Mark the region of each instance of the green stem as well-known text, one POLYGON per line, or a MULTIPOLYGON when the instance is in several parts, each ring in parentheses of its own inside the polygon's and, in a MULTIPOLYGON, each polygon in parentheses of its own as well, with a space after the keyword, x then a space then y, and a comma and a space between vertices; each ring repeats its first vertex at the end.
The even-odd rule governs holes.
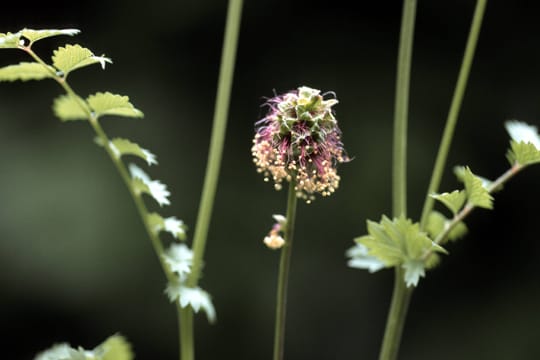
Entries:
POLYGON ((286 320, 287 289, 293 240, 296 213, 297 199, 295 187, 297 185, 292 180, 289 185, 286 217, 287 221, 284 236, 285 243, 281 250, 280 265, 279 264, 278 285, 276 303, 276 312, 274 340, 274 347, 273 360, 283 360, 286 320))
POLYGON ((406 215, 406 193, 407 181, 406 177, 407 155, 407 131, 410 78, 416 7, 416 0, 405 0, 404 2, 400 38, 396 82, 395 112, 394 119, 393 160, 393 208, 394 216, 406 215))
POLYGON ((469 76, 477 44, 487 0, 478 0, 476 6, 461 67, 455 89, 438 152, 423 208, 420 222, 421 228, 425 228, 428 217, 433 208, 435 199, 429 195, 437 192, 440 184, 453 136, 462 102, 469 76))
MULTIPOLYGON (((394 126, 393 155, 393 217, 406 216, 407 210, 406 194, 407 184, 406 172, 407 158, 407 134, 408 112, 410 79, 416 10, 416 0, 405 0, 403 6, 397 69, 394 126)), ((380 360, 393 360, 397 357, 406 315, 412 292, 412 288, 407 288, 403 279, 403 270, 396 266, 393 294, 380 353, 380 360)))
MULTIPOLYGON (((243 0, 230 0, 228 9, 219 77, 213 122, 206 172, 198 213, 193 242, 193 262, 191 272, 186 284, 191 287, 196 287, 200 276, 208 232, 216 191, 224 144, 235 62, 242 9, 243 0)), ((193 327, 193 317, 191 307, 181 309, 181 325, 182 333, 180 337, 182 350, 182 360, 194 360, 193 327)))

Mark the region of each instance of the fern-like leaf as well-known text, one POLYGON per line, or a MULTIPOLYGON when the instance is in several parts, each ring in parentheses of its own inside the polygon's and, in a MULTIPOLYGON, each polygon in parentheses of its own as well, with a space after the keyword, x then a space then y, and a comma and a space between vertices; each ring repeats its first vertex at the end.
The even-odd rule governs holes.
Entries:
POLYGON ((53 106, 53 110, 55 114, 60 120, 64 121, 83 120, 87 120, 87 112, 82 108, 86 105, 83 99, 79 97, 77 99, 71 96, 67 95, 62 95, 55 99, 53 106))
POLYGON ((109 58, 102 56, 96 56, 88 49, 77 44, 75 45, 67 45, 56 50, 55 50, 52 58, 53 64, 56 68, 63 72, 65 77, 70 72, 77 69, 97 63, 101 64, 101 65, 104 70, 106 62, 110 63, 112 62, 109 58))
POLYGON ((99 93, 89 96, 87 100, 90 106, 98 117, 105 115, 114 115, 119 116, 139 118, 143 117, 143 113, 132 105, 129 101, 129 97, 110 93, 111 92, 99 93))
POLYGON ((16 81, 41 80, 47 78, 51 78, 55 70, 49 66, 46 67, 38 63, 32 62, 22 62, 15 65, 11 65, 0 68, 0 81, 16 81))

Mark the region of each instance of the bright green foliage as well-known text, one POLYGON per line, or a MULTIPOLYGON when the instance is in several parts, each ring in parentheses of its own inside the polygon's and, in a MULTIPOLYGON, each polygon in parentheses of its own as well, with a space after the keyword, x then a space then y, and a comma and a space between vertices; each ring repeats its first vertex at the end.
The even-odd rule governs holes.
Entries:
POLYGON ((82 347, 74 348, 66 343, 58 344, 43 352, 42 352, 35 357, 35 360, 131 360, 135 358, 130 345, 121 335, 115 335, 110 337, 93 350, 86 350, 82 347))
POLYGON ((20 32, 15 33, 11 33, 9 32, 7 33, 0 33, 0 49, 5 48, 19 48, 21 39, 20 40, 21 35, 20 32))
POLYGON ((484 186, 481 178, 473 174, 471 170, 467 167, 466 167, 463 175, 463 179, 467 196, 468 202, 472 205, 488 209, 493 209, 493 198, 488 191, 484 186))
MULTIPOLYGON (((435 239, 449 226, 451 221, 438 211, 434 211, 430 213, 426 227, 426 230, 430 236, 430 237, 435 239)), ((445 244, 449 240, 454 241, 459 239, 465 236, 468 230, 464 222, 459 222, 455 224, 448 234, 446 238, 442 239, 440 243, 441 245, 445 244)))
POLYGON ((125 338, 119 335, 115 335, 110 337, 96 349, 96 353, 102 353, 101 360, 133 360, 134 356, 131 346, 126 340, 125 338))
POLYGON ((463 206, 467 198, 467 194, 463 191, 456 190, 450 193, 435 194, 431 195, 435 199, 441 202, 450 210, 455 216, 463 206))
POLYGON ((69 95, 61 95, 54 100, 53 106, 53 110, 56 116, 63 121, 84 120, 88 119, 89 110, 85 111, 83 107, 87 106, 84 100, 79 97, 75 98, 69 95))
POLYGON ((132 105, 129 101, 129 97, 113 94, 109 92, 101 93, 103 92, 99 92, 87 98, 88 103, 98 117, 105 115, 115 115, 119 116, 140 118, 143 117, 143 113, 132 105))
POLYGON ((405 275, 408 286, 416 284, 420 276, 423 276, 423 270, 421 270, 419 264, 423 264, 426 254, 433 251, 437 252, 446 253, 446 250, 432 241, 427 234, 421 231, 418 223, 412 223, 412 221, 403 217, 395 218, 391 220, 384 215, 379 223, 367 221, 368 234, 354 240, 367 247, 370 255, 375 257, 384 263, 387 267, 396 266, 403 266, 406 270, 405 275))
POLYGON ((11 65, 0 68, 0 81, 17 81, 40 80, 53 77, 55 71, 53 67, 48 66, 48 68, 38 63, 32 62, 22 62, 15 65, 11 65))
POLYGON ((27 29, 25 28, 19 32, 23 37, 27 39, 32 43, 45 38, 62 35, 67 35, 71 36, 76 35, 81 31, 77 29, 53 29, 39 30, 27 29))
POLYGON ((133 155, 138 157, 146 161, 149 165, 153 164, 157 164, 155 155, 147 150, 142 148, 137 144, 126 139, 120 138, 116 138, 111 141, 111 147, 118 157, 125 155, 133 155))
POLYGON ((528 142, 516 142, 515 140, 511 140, 510 144, 510 148, 507 153, 507 158, 511 165, 518 164, 524 166, 533 164, 540 163, 540 152, 532 143, 528 142))
POLYGON ((81 46, 77 44, 75 45, 67 45, 56 50, 55 50, 52 58, 54 67, 63 72, 65 78, 68 74, 68 73, 79 68, 98 63, 104 68, 106 62, 111 62, 111 60, 105 57, 99 57, 94 55, 89 49, 81 47, 81 46))

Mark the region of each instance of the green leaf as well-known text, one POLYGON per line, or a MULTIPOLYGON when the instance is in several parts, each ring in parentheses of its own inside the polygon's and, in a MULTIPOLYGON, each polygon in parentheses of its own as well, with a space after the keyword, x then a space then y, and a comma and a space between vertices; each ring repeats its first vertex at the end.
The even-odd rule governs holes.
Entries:
POLYGON ((424 261, 418 260, 409 260, 404 262, 402 266, 405 270, 404 276, 404 280, 406 283, 407 287, 413 286, 417 286, 420 278, 425 276, 425 266, 424 261))
POLYGON ((18 48, 21 44, 21 32, 13 33, 7 32, 9 33, 0 33, 0 49, 5 48, 18 48))
POLYGON ((126 139, 120 138, 115 138, 110 142, 110 146, 113 151, 117 156, 119 158, 124 155, 133 155, 147 161, 148 165, 157 164, 156 156, 149 151, 141 147, 137 144, 126 139))
POLYGON ((369 235, 363 236, 357 239, 356 242, 365 246, 368 248, 368 254, 375 257, 381 261, 387 266, 396 266, 412 260, 423 260, 426 253, 433 251, 446 253, 446 251, 441 247, 433 242, 425 233, 421 231, 418 223, 414 223, 410 220, 402 217, 391 220, 387 217, 383 216, 379 224, 369 220, 367 224, 369 235))
POLYGON ((60 120, 64 121, 83 120, 87 120, 88 116, 83 107, 87 106, 84 100, 79 97, 75 98, 72 96, 66 95, 62 95, 55 99, 53 106, 53 110, 55 114, 60 120))
POLYGON ((488 191, 484 186, 481 178, 473 174, 471 170, 467 166, 463 175, 464 184, 468 200, 472 205, 488 209, 493 209, 493 198, 488 191))
POLYGON ((115 115, 119 116, 139 118, 143 117, 143 113, 132 105, 129 101, 129 97, 110 93, 111 92, 99 93, 89 96, 87 100, 91 107, 98 117, 105 115, 115 115))
POLYGON ((62 35, 74 36, 80 33, 80 30, 76 29, 42 29, 38 30, 30 29, 25 28, 20 32, 22 36, 29 40, 32 43, 45 38, 62 35))
POLYGON ((102 68, 105 69, 105 63, 109 63, 113 62, 109 58, 96 56, 88 49, 77 44, 75 45, 67 45, 56 50, 55 50, 52 58, 53 64, 56 68, 63 72, 65 77, 70 72, 77 69, 97 63, 101 64, 102 68))
POLYGON ((15 65, 11 65, 0 68, 0 81, 16 81, 41 80, 47 78, 51 78, 54 73, 55 69, 49 66, 46 67, 38 63, 32 62, 22 62, 15 65))
POLYGON ((525 143, 524 141, 518 142, 511 140, 510 143, 510 148, 507 153, 507 158, 512 166, 517 163, 523 166, 534 164, 540 162, 540 151, 530 142, 525 143))
POLYGON ((450 193, 434 194, 430 195, 435 199, 441 202, 450 210, 455 216, 463 206, 467 198, 466 192, 462 191, 456 190, 450 193))
MULTIPOLYGON (((63 121, 84 120, 88 120, 88 114, 84 109, 87 105, 83 99, 77 96, 76 98, 72 96, 68 95, 61 95, 54 100, 53 106, 53 110, 56 116, 63 121)), ((89 112, 88 107, 87 110, 89 112)))
POLYGON ((102 360, 130 360, 134 359, 134 355, 131 346, 123 336, 117 335, 113 335, 100 345, 95 351, 98 354, 102 354, 100 358, 102 360))
MULTIPOLYGON (((426 230, 432 238, 436 238, 444 231, 451 221, 439 212, 435 211, 430 213, 426 227, 426 230)), ((453 241, 460 239, 466 235, 468 231, 467 227, 464 222, 459 221, 453 228, 449 233, 447 237, 441 243, 443 246, 448 240, 453 241)))

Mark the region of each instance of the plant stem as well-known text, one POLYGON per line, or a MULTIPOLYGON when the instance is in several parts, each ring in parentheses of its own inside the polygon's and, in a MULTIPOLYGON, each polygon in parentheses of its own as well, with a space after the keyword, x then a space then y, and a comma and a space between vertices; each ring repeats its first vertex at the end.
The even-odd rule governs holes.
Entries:
POLYGON ((438 152, 423 208, 420 223, 421 229, 425 228, 428 217, 433 208, 435 199, 429 195, 437 192, 439 187, 449 151, 462 102, 469 76, 477 44, 487 0, 478 0, 476 6, 470 30, 462 63, 455 89, 438 152))
POLYGON ((288 279, 292 249, 294 230, 296 213, 297 199, 294 180, 291 180, 289 186, 286 217, 287 221, 284 236, 285 243, 281 250, 280 265, 279 264, 278 285, 276 303, 276 311, 273 360, 283 360, 286 322, 287 291, 288 279))
MULTIPOLYGON (((394 217, 406 216, 407 210, 406 198, 407 182, 406 173, 407 157, 407 133, 408 113, 410 78, 416 9, 416 0, 404 0, 400 36, 396 82, 396 91, 394 125, 393 156, 393 184, 392 193, 394 217)), ((403 279, 403 270, 396 266, 393 294, 380 353, 380 360, 396 360, 406 315, 412 292, 412 288, 407 288, 403 279)))
POLYGON ((406 177, 407 153, 407 131, 410 77, 416 8, 416 0, 405 0, 404 2, 400 36, 400 43, 397 68, 394 125, 393 154, 393 208, 394 216, 406 215, 406 193, 407 181, 406 177))
MULTIPOLYGON (((212 131, 205 177, 198 213, 193 242, 193 260, 192 269, 186 285, 193 288, 197 286, 200 275, 208 232, 216 191, 223 150, 234 70, 243 0, 230 0, 228 8, 221 61, 212 131)), ((180 338, 182 350, 181 355, 181 360, 194 360, 193 315, 190 306, 180 310, 181 332, 180 338)))

